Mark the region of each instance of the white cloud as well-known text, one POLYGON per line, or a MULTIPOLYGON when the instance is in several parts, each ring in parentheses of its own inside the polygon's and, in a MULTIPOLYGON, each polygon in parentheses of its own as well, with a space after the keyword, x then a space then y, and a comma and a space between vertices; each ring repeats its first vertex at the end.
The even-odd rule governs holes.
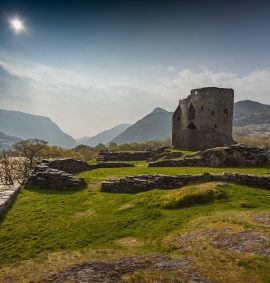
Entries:
POLYGON ((169 96, 172 98, 179 97, 185 97, 189 94, 191 89, 212 86, 229 88, 233 88, 235 91, 235 100, 250 99, 257 100, 266 103, 270 103, 270 69, 255 71, 247 75, 243 76, 230 72, 216 72, 205 69, 196 72, 189 69, 186 69, 179 72, 173 77, 165 77, 159 78, 157 83, 153 86, 153 90, 161 93, 159 94, 169 96))
POLYGON ((178 100, 189 95, 191 89, 209 86, 235 88, 235 100, 250 99, 270 104, 270 70, 258 70, 244 75, 226 71, 218 72, 202 67, 198 72, 190 69, 177 70, 174 66, 164 66, 158 65, 152 68, 145 68, 135 77, 129 77, 125 73, 125 79, 113 80, 97 80, 86 74, 73 70, 67 70, 39 63, 27 62, 14 57, 0 50, 0 66, 13 77, 24 80, 23 93, 19 87, 13 80, 5 83, 6 89, 0 94, 1 107, 49 116, 68 132, 76 136, 91 135, 122 122, 133 122, 152 111, 157 106, 173 111, 176 107, 178 100), (62 109, 59 105, 66 105, 62 109), (84 126, 87 120, 87 127, 84 126))

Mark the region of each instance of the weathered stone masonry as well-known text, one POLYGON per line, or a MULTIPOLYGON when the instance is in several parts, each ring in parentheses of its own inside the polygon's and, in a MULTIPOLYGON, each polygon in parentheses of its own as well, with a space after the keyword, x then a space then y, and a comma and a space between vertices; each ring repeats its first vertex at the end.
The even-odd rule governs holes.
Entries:
POLYGON ((6 211, 16 197, 20 189, 20 185, 16 184, 17 185, 4 186, 0 186, 0 216, 6 211))
POLYGON ((225 147, 219 147, 206 150, 190 156, 186 156, 182 158, 171 160, 163 160, 149 163, 149 167, 170 167, 193 166, 218 167, 226 167, 230 166, 234 167, 239 166, 243 167, 248 166, 270 166, 270 153, 268 149, 254 147, 241 144, 237 144, 225 147))
POLYGON ((232 138, 232 125, 234 101, 234 90, 230 89, 211 87, 191 90, 191 94, 185 99, 180 100, 177 108, 173 115, 172 122, 172 146, 175 148, 185 150, 203 150, 219 146, 229 145, 235 143, 232 138))
POLYGON ((77 178, 70 173, 75 173, 94 169, 103 168, 133 167, 135 164, 116 162, 118 163, 103 163, 95 164, 91 165, 84 161, 65 158, 66 159, 48 160, 43 160, 39 165, 35 166, 27 180, 25 185, 37 185, 44 186, 50 188, 57 188, 61 189, 70 188, 78 188, 86 184, 83 178, 77 178))
POLYGON ((111 178, 104 181, 101 185, 101 191, 105 192, 128 193, 134 193, 147 191, 155 188, 164 189, 176 189, 192 183, 197 183, 215 181, 230 182, 248 186, 262 188, 266 189, 270 189, 270 176, 261 176, 245 174, 229 173, 216 174, 204 173, 205 174, 189 175, 178 175, 174 176, 164 175, 159 174, 151 175, 146 174, 140 175, 129 176, 117 179, 111 178))

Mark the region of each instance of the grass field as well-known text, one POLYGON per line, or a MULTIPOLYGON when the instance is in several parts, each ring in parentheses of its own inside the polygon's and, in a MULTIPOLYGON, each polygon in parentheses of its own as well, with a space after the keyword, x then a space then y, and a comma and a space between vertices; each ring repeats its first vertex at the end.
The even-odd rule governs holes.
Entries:
POLYGON ((164 253, 176 255, 183 255, 193 262, 199 270, 213 280, 220 282, 270 282, 270 259, 264 256, 247 253, 236 253, 215 248, 206 239, 202 242, 194 240, 189 250, 178 248, 175 238, 179 235, 206 228, 211 229, 224 226, 230 227, 231 231, 239 231, 245 229, 254 229, 269 236, 269 226, 254 221, 254 216, 269 214, 270 210, 270 191, 232 184, 209 183, 201 185, 194 185, 178 190, 163 191, 158 189, 143 193, 133 194, 121 194, 103 193, 99 191, 100 182, 107 178, 146 173, 179 174, 209 172, 232 172, 251 173, 261 175, 269 173, 270 168, 198 168, 194 167, 174 168, 147 168, 145 162, 137 162, 135 168, 101 169, 94 170, 78 174, 87 180, 89 187, 76 191, 70 191, 47 189, 35 187, 27 187, 22 189, 15 203, 0 222, 0 281, 9 276, 14 282, 21 276, 35 281, 41 278, 44 271, 52 272, 76 263, 95 258, 107 259, 125 255, 139 255, 155 253, 164 253), (223 271, 225 264, 228 271, 225 278, 223 271))

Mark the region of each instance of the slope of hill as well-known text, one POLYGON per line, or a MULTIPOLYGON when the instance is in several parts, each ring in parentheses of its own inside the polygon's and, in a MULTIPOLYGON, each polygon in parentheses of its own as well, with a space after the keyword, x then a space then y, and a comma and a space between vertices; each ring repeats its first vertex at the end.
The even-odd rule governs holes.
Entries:
POLYGON ((169 112, 161 108, 155 108, 154 111, 144 117, 128 128, 122 133, 111 141, 120 144, 124 143, 141 142, 152 140, 161 140, 166 138, 170 136, 172 112, 169 112))
POLYGON ((244 126, 252 124, 265 124, 269 123, 270 125, 270 105, 263 104, 253 101, 247 100, 243 100, 245 101, 240 101, 235 103, 234 114, 234 125, 237 126, 244 126))
POLYGON ((2 132, 0 132, 0 150, 4 149, 8 149, 10 146, 19 141, 21 140, 19 138, 7 135, 2 132))
POLYGON ((92 137, 83 137, 76 139, 76 141, 78 144, 82 144, 90 146, 95 146, 100 143, 104 144, 104 145, 108 144, 111 140, 120 134, 128 128, 132 124, 120 124, 108 130, 102 132, 92 137))
POLYGON ((46 117, 34 115, 16 111, 4 110, 0 110, 0 131, 4 132, 7 135, 15 136, 22 139, 35 138, 39 138, 44 139, 53 145, 56 145, 68 148, 76 146, 75 140, 69 135, 65 133, 50 119, 46 117))
POLYGON ((257 134, 261 135, 270 134, 270 105, 263 104, 253 101, 247 100, 243 100, 245 101, 240 101, 235 103, 234 116, 234 129, 235 133, 242 136, 251 135, 257 135, 257 134))

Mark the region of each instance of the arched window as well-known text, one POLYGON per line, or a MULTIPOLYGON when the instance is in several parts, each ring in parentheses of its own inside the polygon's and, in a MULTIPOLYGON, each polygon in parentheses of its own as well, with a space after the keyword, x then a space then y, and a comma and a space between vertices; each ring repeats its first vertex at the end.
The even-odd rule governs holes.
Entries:
POLYGON ((228 109, 224 109, 224 119, 227 119, 228 117, 228 109))
POLYGON ((195 124, 191 122, 188 126, 187 128, 190 129, 194 130, 192 129, 197 129, 196 125, 195 124))
POLYGON ((188 120, 194 120, 195 118, 195 114, 196 112, 194 107, 191 103, 188 110, 188 120))
POLYGON ((215 114, 214 110, 213 109, 211 114, 212 114, 213 117, 215 114))
POLYGON ((201 111, 205 110, 204 109, 203 105, 202 107, 201 105, 201 111))

